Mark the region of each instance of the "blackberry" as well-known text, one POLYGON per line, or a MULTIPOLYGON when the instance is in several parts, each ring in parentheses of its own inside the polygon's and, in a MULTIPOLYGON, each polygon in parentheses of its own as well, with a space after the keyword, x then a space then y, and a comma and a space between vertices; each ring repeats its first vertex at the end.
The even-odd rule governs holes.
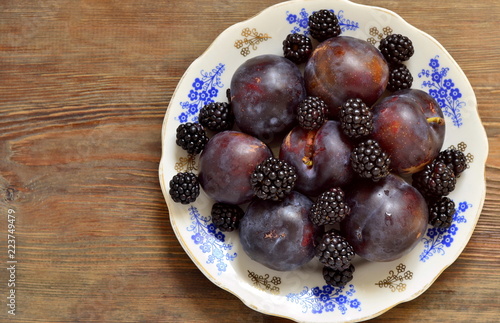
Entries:
POLYGON ((380 41, 379 48, 381 52, 387 61, 387 62, 391 64, 396 63, 400 63, 409 59, 414 53, 414 48, 411 40, 407 37, 400 34, 390 34, 384 38, 380 41))
POLYGON ((341 288, 345 286, 349 282, 353 279, 353 274, 356 268, 351 264, 347 269, 341 270, 336 270, 326 266, 323 267, 323 277, 326 283, 331 286, 341 288))
POLYGON ((310 56, 312 52, 312 43, 310 38, 304 35, 300 34, 289 34, 283 42, 283 47, 284 57, 288 59, 297 64, 300 64, 306 62, 310 56))
POLYGON ((316 201, 311 208, 309 215, 310 218, 313 223, 319 226, 324 225, 337 223, 343 220, 350 212, 350 207, 344 202, 345 192, 340 188, 332 188, 327 191, 319 195, 316 201))
POLYGON ((208 141, 208 137, 206 135, 204 127, 198 123, 194 123, 189 122, 180 124, 176 130, 176 144, 185 150, 190 154, 197 154, 201 152, 204 148, 208 141))
POLYGON ((309 18, 308 24, 310 33, 313 38, 321 42, 329 38, 337 36, 341 34, 341 29, 337 18, 335 14, 331 11, 326 9, 322 9, 313 13, 309 18))
POLYGON ((424 169, 412 175, 413 182, 412 185, 420 191, 426 198, 434 198, 448 195, 448 194, 454 190, 456 182, 456 178, 452 170, 444 163, 438 160, 435 160, 425 166, 424 169))
POLYGON ((312 130, 320 128, 326 120, 326 111, 327 107, 325 102, 319 98, 313 96, 309 96, 299 103, 297 110, 297 121, 301 127, 307 130, 312 130))
POLYGON ((346 135, 352 138, 358 138, 369 135, 373 130, 373 115, 370 107, 367 106, 360 98, 354 98, 350 99, 343 103, 339 111, 339 116, 341 124, 341 128, 346 135))
POLYGON ((429 223, 434 227, 442 228, 446 228, 450 227, 456 210, 454 201, 447 197, 441 197, 441 198, 433 201, 429 203, 429 223))
POLYGON ((411 88, 413 80, 411 73, 407 67, 403 64, 399 64, 390 67, 390 71, 387 89, 392 92, 411 88))
POLYGON ((459 177, 462 172, 467 168, 467 159, 463 152, 459 150, 453 148, 449 148, 440 152, 436 159, 446 164, 454 173, 455 177, 459 177))
POLYGON ((189 172, 180 172, 173 176, 169 183, 169 193, 173 201, 179 203, 184 204, 188 204, 194 202, 200 194, 200 187, 197 176, 193 173, 189 172))
POLYGON ((377 181, 385 177, 389 174, 391 161, 389 155, 381 149, 377 141, 369 139, 358 144, 353 150, 350 157, 353 170, 361 177, 377 181))
POLYGON ((315 248, 315 254, 323 265, 339 271, 347 269, 351 265, 351 261, 354 257, 355 253, 352 247, 345 238, 340 235, 337 231, 333 229, 324 233, 319 242, 315 248))
POLYGON ((244 216, 244 211, 238 205, 234 205, 218 202, 213 205, 211 211, 212 221, 216 228, 224 232, 230 232, 238 229, 240 220, 244 216))
POLYGON ((199 123, 206 128, 213 131, 217 132, 231 129, 234 124, 234 116, 231 107, 230 103, 220 102, 212 102, 207 104, 200 110, 199 117, 199 123))
POLYGON ((257 166, 251 176, 251 182, 255 195, 260 198, 266 200, 268 199, 277 201, 282 199, 291 192, 295 184, 297 177, 295 168, 283 161, 273 157, 269 157, 257 166))

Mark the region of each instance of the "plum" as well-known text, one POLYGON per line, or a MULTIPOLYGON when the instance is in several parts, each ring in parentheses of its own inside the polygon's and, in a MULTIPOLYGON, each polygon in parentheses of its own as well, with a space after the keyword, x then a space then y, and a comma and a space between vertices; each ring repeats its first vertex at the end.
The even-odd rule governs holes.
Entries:
POLYGON ((293 191, 280 202, 254 198, 249 205, 240 223, 239 236, 244 251, 251 259, 269 268, 279 271, 290 271, 298 268, 314 258, 316 237, 321 233, 321 228, 316 226, 310 221, 308 214, 313 202, 305 195, 293 191))
POLYGON ((353 98, 359 98, 369 106, 375 103, 384 92, 387 86, 389 75, 389 68, 386 61, 378 49, 366 41, 348 36, 340 36, 331 38, 319 44, 313 52, 305 67, 304 76, 308 95, 317 96, 324 100, 329 108, 329 117, 336 119, 341 105, 347 100, 353 98))
POLYGON ((396 92, 377 103, 373 108, 373 129, 372 136, 391 157, 391 170, 399 174, 412 174, 421 170, 437 156, 441 150, 445 135, 445 122, 442 110, 437 102, 426 92, 416 89, 409 89, 396 92))
POLYGON ((384 262, 398 259, 411 251, 421 239, 427 227, 428 219, 428 208, 424 197, 412 186, 401 177, 395 174, 391 174, 377 182, 367 180, 355 186, 346 193, 346 202, 351 208, 351 214, 343 220, 340 225, 341 233, 352 246, 356 254, 367 260, 384 262))
POLYGON ((301 72, 296 64, 281 56, 266 54, 249 59, 239 66, 232 77, 230 87, 231 101, 237 126, 244 132, 254 136, 268 143, 290 131, 296 125, 296 107, 306 96, 304 80, 301 72))
POLYGON ((219 133, 213 136, 206 145, 200 157, 200 164, 199 181, 205 193, 218 202, 237 205, 249 202, 254 194, 251 184, 251 174, 257 165, 273 155, 270 149, 265 143, 256 138, 241 132, 228 130, 219 133))
POLYGON ((353 147, 351 142, 347 136, 342 132, 339 121, 329 120, 322 125, 322 127, 316 130, 306 130, 297 126, 286 136, 281 145, 279 154, 280 158, 296 168, 297 178, 295 185, 295 190, 310 196, 316 196, 334 186, 343 186, 349 183, 354 175, 353 171, 350 164, 350 155, 353 147))

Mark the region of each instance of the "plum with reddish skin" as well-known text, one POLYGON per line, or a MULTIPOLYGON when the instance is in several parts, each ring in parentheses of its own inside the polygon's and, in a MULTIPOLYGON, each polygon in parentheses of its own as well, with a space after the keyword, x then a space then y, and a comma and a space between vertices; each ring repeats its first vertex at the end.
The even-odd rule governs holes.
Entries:
POLYGON ((259 163, 272 156, 272 152, 266 144, 254 137, 244 133, 236 131, 224 131, 213 136, 206 145, 200 157, 200 164, 199 181, 205 193, 210 197, 219 202, 238 205, 250 201, 254 194, 251 184, 251 174, 259 163))
POLYGON ((446 128, 443 113, 438 103, 426 92, 416 89, 409 89, 396 92, 377 103, 373 108, 373 121, 374 129, 371 135, 391 157, 391 170, 399 174, 412 174, 419 171, 437 157, 443 146, 446 128))
POLYGON ((350 164, 350 155, 353 148, 352 144, 348 137, 342 132, 339 121, 329 120, 323 124, 323 126, 317 130, 306 130, 300 127, 296 127, 286 136, 281 145, 279 154, 280 158, 296 168, 297 178, 295 185, 295 190, 310 196, 316 196, 334 186, 343 186, 349 183, 354 175, 353 171, 350 164))
POLYGON ((346 193, 346 202, 351 208, 351 214, 341 222, 341 233, 352 246, 356 254, 367 260, 383 262, 395 260, 410 252, 420 240, 427 228, 428 216, 427 204, 424 198, 417 190, 398 175, 391 174, 378 182, 364 181, 346 193))
POLYGON ((312 54, 305 67, 304 76, 308 95, 317 96, 325 101, 329 109, 329 117, 336 119, 341 105, 347 100, 353 98, 359 98, 369 106, 375 103, 384 92, 387 86, 389 75, 388 64, 378 49, 366 41, 348 36, 341 36, 331 38, 319 44, 312 54))
POLYGON ((254 198, 249 205, 240 223, 239 235, 244 252, 252 259, 271 269, 281 271, 290 271, 296 269, 310 261, 314 256, 314 249, 317 235, 322 231, 309 220, 308 214, 313 202, 306 196, 297 192, 293 191, 283 200, 279 202, 254 198))
POLYGON ((244 132, 254 136, 266 142, 270 142, 274 139, 287 133, 296 125, 296 107, 306 96, 304 80, 302 74, 297 65, 283 57, 269 54, 259 56, 249 59, 239 66, 233 75, 231 81, 231 101, 237 126, 244 132))

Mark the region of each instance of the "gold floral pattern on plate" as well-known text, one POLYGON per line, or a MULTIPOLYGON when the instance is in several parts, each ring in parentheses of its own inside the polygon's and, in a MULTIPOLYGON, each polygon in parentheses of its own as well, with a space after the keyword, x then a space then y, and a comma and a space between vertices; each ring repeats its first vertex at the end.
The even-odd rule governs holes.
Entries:
POLYGON ((234 46, 238 49, 240 49, 240 54, 245 57, 252 51, 250 49, 255 50, 259 49, 257 45, 264 41, 266 41, 271 38, 267 33, 261 33, 256 30, 256 28, 251 29, 247 27, 242 30, 241 35, 245 38, 239 39, 235 41, 234 46))
POLYGON ((413 271, 406 270, 406 266, 401 263, 396 267, 396 271, 390 270, 388 277, 374 284, 382 288, 389 288, 393 292, 397 291, 401 292, 405 291, 407 285, 403 282, 413 279, 413 271))
POLYGON ((271 280, 269 274, 261 275, 259 275, 249 270, 247 270, 248 272, 248 276, 251 280, 254 286, 259 289, 264 291, 268 291, 273 294, 279 294, 280 290, 278 286, 279 285, 281 284, 281 278, 276 276, 272 276, 271 280))
POLYGON ((369 31, 369 34, 373 37, 370 37, 366 40, 369 42, 373 45, 374 45, 386 36, 387 36, 393 33, 393 29, 391 27, 387 26, 380 31, 377 27, 371 27, 369 31))
POLYGON ((174 168, 177 172, 181 172, 185 171, 190 172, 198 170, 198 168, 196 160, 196 156, 194 154, 190 154, 186 157, 180 157, 178 162, 176 162, 174 168))

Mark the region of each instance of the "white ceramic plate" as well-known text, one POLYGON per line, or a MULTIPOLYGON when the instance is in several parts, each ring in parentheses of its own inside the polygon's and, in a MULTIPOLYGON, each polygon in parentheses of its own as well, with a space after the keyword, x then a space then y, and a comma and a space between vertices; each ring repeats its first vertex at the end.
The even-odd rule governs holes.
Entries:
POLYGON ((193 62, 180 81, 169 105, 162 129, 162 157, 159 170, 160 182, 169 210, 171 224, 180 243, 196 265, 213 283, 238 297, 248 306, 260 312, 303 322, 342 322, 366 320, 381 314, 400 303, 409 301, 423 293, 443 271, 455 261, 469 241, 481 212, 485 196, 485 182, 484 173, 488 147, 486 135, 478 116, 476 99, 470 84, 461 69, 445 49, 432 37, 410 25, 396 14, 385 9, 360 5, 344 0, 294 0, 274 5, 250 19, 231 26, 218 37, 202 56, 193 62), (179 171, 189 170, 197 173, 198 158, 191 158, 175 144, 175 130, 181 122, 196 121, 199 109, 209 101, 226 101, 226 90, 235 69, 247 59, 262 54, 282 54, 282 40, 291 32, 307 33, 307 17, 318 9, 332 9, 338 16, 344 34, 360 38, 376 44, 388 33, 401 33, 412 39, 416 52, 407 64, 414 77, 413 88, 425 90, 435 97, 442 107, 446 117, 447 129, 444 148, 452 146, 462 150, 467 156, 470 166, 460 178, 454 191, 450 196, 458 205, 453 224, 449 229, 439 230, 430 227, 421 241, 411 253, 396 261, 385 263, 372 263, 356 258, 354 263, 356 267, 355 277, 349 285, 343 288, 325 286, 318 261, 313 261, 299 270, 291 272, 276 272, 250 260, 240 246, 237 233, 221 233, 211 225, 210 209, 213 203, 203 192, 195 203, 188 205, 174 204, 168 193, 168 181, 179 171))

